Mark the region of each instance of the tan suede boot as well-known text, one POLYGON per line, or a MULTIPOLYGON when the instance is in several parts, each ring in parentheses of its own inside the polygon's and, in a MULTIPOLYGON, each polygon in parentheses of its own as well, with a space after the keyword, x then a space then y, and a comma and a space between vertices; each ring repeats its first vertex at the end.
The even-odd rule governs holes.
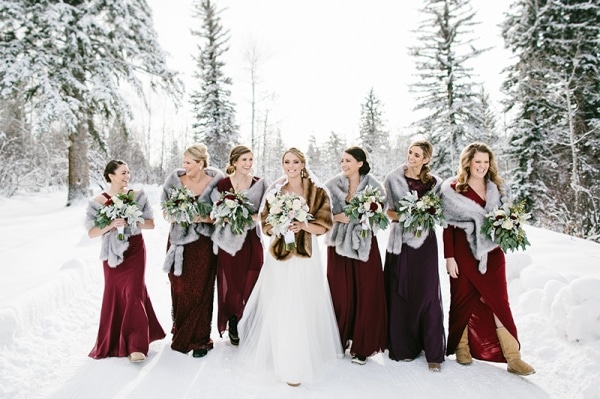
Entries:
POLYGON ((504 356, 507 361, 507 371, 518 375, 525 376, 530 375, 535 373, 534 368, 522 360, 519 350, 519 342, 510 334, 506 328, 502 327, 497 329, 497 334, 504 356))
POLYGON ((464 330, 460 340, 455 350, 456 360, 459 364, 466 365, 470 365, 472 362, 472 358, 470 352, 468 338, 468 325, 464 330))

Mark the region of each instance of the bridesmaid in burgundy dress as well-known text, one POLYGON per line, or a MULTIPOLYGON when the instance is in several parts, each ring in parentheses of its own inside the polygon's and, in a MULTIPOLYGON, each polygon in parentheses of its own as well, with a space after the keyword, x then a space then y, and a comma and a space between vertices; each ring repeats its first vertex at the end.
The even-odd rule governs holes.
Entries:
POLYGON ((133 362, 140 362, 146 359, 150 342, 164 338, 165 334, 157 319, 147 292, 144 278, 146 262, 146 252, 143 238, 140 229, 154 229, 152 210, 143 191, 135 192, 135 199, 142 213, 143 223, 139 223, 133 232, 124 219, 116 219, 104 228, 95 227, 94 222, 98 209, 113 196, 122 193, 126 193, 130 175, 127 165, 121 160, 111 160, 104 169, 104 176, 109 185, 108 190, 90 201, 86 214, 86 227, 91 238, 102 236, 101 258, 103 262, 104 277, 105 283, 100 320, 96 344, 89 356, 97 359, 109 357, 128 357, 133 362), (125 240, 118 240, 117 235, 117 227, 124 227, 125 240))
POLYGON ((386 330, 387 322, 382 263, 376 236, 369 230, 365 238, 360 237, 361 225, 359 221, 352 221, 344 214, 344 208, 355 192, 363 190, 368 186, 379 189, 382 196, 384 192, 382 185, 369 174, 370 168, 364 151, 358 147, 351 147, 346 149, 342 155, 341 164, 342 173, 329 180, 325 185, 330 190, 334 226, 326 237, 327 251, 327 276, 343 348, 349 348, 353 364, 365 365, 368 357, 386 349, 386 330))
MULTIPOLYGON (((390 359, 412 361, 424 350, 429 370, 439 373, 445 354, 445 336, 443 324, 443 313, 438 266, 438 250, 435 230, 424 233, 419 237, 414 236, 410 231, 404 231, 402 223, 393 223, 388 243, 384 272, 388 304, 389 334, 388 346, 390 359)), ((419 197, 432 190, 439 191, 440 179, 430 173, 429 165, 433 151, 432 145, 425 141, 416 141, 409 148, 406 164, 389 173, 384 182, 387 196, 388 216, 395 222, 400 218, 397 212, 399 200, 411 191, 416 191, 419 197)))
MULTIPOLYGON (((209 216, 203 217, 197 216, 195 222, 188 226, 172 223, 169 238, 167 254, 163 268, 168 274, 171 285, 172 311, 173 326, 171 331, 173 336, 171 348, 182 353, 192 352, 193 357, 204 357, 213 346, 213 342, 210 336, 211 329, 216 271, 216 256, 213 251, 213 243, 210 237, 214 229, 212 222, 209 216)), ((211 203, 210 194, 224 175, 221 171, 208 166, 208 154, 206 146, 202 144, 196 144, 186 150, 183 157, 183 169, 177 169, 165 180, 161 201, 167 200, 170 188, 184 186, 193 191, 200 203, 211 203)))
POLYGON ((449 226, 444 231, 444 253, 447 271, 450 277, 450 294, 449 328, 447 354, 456 354, 456 359, 459 364, 467 365, 472 363, 472 358, 495 362, 507 362, 507 371, 520 375, 530 375, 536 371, 521 359, 516 326, 510 308, 508 297, 504 252, 480 231, 485 215, 501 204, 502 197, 508 196, 508 189, 499 176, 494 154, 487 145, 480 143, 471 143, 462 151, 457 176, 446 180, 441 186, 444 214, 449 226))
MULTIPOLYGON (((246 228, 242 234, 233 234, 230 224, 222 226, 216 226, 212 238, 213 242, 219 247, 217 257, 217 286, 218 308, 217 325, 220 336, 229 326, 228 333, 231 344, 237 346, 239 342, 237 325, 243 314, 244 308, 258 278, 263 262, 263 248, 255 224, 246 228)), ((212 199, 215 203, 222 193, 227 191, 245 194, 251 204, 250 212, 254 221, 258 220, 257 212, 267 187, 265 180, 251 174, 253 163, 253 155, 250 148, 241 145, 235 147, 230 151, 229 160, 226 171, 229 176, 220 180, 212 194, 212 199)))

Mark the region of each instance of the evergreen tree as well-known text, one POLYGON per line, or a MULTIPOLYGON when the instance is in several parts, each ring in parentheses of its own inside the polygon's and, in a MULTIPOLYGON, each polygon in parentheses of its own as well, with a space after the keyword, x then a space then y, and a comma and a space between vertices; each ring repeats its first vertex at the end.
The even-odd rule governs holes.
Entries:
POLYGON ((158 84, 176 95, 178 87, 174 74, 168 70, 153 27, 150 9, 144 0, 69 0, 2 0, 0 4, 0 59, 0 98, 18 97, 32 102, 36 114, 34 129, 36 133, 48 133, 57 121, 65 129, 68 140, 68 203, 89 196, 88 134, 92 136, 101 147, 105 146, 102 136, 97 127, 97 118, 114 119, 125 129, 130 110, 120 91, 119 84, 128 83, 143 98, 143 88, 137 72, 155 76, 154 85, 158 84))
POLYGON ((308 148, 306 154, 307 158, 309 159, 313 169, 317 174, 320 174, 321 170, 320 166, 323 162, 322 151, 319 146, 316 140, 316 136, 313 134, 309 137, 308 148))
POLYGON ((371 88, 363 104, 361 104, 361 110, 359 128, 359 140, 362 147, 366 152, 374 173, 378 178, 377 172, 384 170, 388 160, 389 148, 389 133, 386 129, 383 119, 383 115, 382 104, 372 88, 371 88))
POLYGON ((322 153, 324 155, 321 159, 319 166, 318 176, 323 182, 340 173, 340 162, 343 152, 346 147, 346 141, 338 134, 334 132, 331 132, 329 137, 324 146, 322 153))
POLYGON ((517 0, 512 6, 503 26, 503 34, 506 45, 516 56, 517 62, 508 68, 509 74, 504 86, 509 98, 507 105, 515 111, 515 119, 511 125, 511 153, 515 160, 515 185, 520 197, 526 200, 537 221, 544 225, 572 234, 598 239, 600 216, 600 161, 597 155, 600 148, 600 44, 598 37, 600 22, 600 3, 580 0, 540 1, 534 4, 527 1, 517 0))
POLYGON ((484 111, 476 89, 479 85, 475 82, 471 68, 466 64, 486 49, 477 50, 474 45, 473 28, 477 24, 469 0, 426 0, 426 4, 422 10, 424 18, 417 31, 419 44, 411 49, 411 53, 416 59, 419 80, 410 87, 417 95, 417 110, 428 111, 427 115, 415 124, 419 133, 428 138, 433 144, 437 154, 432 163, 433 168, 444 177, 454 173, 460 152, 468 143, 485 139, 484 111))
POLYGON ((195 140, 204 143, 208 148, 212 165, 223 169, 228 161, 228 155, 231 148, 239 142, 239 129, 235 122, 235 110, 231 98, 231 93, 228 88, 231 84, 231 79, 225 76, 223 71, 225 64, 223 60, 223 55, 228 49, 228 31, 224 30, 215 4, 210 0, 202 0, 194 4, 195 16, 201 20, 201 28, 192 32, 195 36, 199 37, 202 43, 198 45, 199 55, 195 60, 197 64, 197 69, 193 75, 200 81, 200 90, 193 93, 191 99, 195 121, 192 126, 195 140))

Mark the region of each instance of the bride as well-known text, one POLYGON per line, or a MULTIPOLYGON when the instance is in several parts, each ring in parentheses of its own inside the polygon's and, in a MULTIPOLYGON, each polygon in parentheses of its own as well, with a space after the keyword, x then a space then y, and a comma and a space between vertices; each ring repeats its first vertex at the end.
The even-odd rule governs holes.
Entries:
POLYGON ((294 194, 304 197, 314 218, 309 223, 293 222, 288 229, 295 234, 295 248, 287 249, 283 236, 273 236, 272 226, 265 222, 269 209, 269 203, 265 200, 262 205, 261 216, 263 233, 271 237, 269 250, 256 285, 247 303, 245 313, 239 327, 240 341, 239 361, 256 372, 274 373, 278 378, 292 386, 298 386, 302 382, 312 383, 317 375, 321 375, 326 365, 342 355, 339 335, 328 286, 326 281, 316 236, 326 233, 332 226, 330 201, 326 190, 316 185, 305 168, 305 155, 296 148, 291 148, 283 154, 282 164, 285 175, 273 183, 264 198, 279 194, 294 194))

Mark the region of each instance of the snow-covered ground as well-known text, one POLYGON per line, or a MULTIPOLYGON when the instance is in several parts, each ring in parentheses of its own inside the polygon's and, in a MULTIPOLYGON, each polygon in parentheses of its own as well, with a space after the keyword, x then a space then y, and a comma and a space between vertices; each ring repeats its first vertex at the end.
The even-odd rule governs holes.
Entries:
MULTIPOLYGON (((318 383, 292 388, 278 381, 260 379, 236 364, 236 348, 214 331, 215 348, 205 358, 197 359, 172 351, 169 346, 170 337, 152 344, 148 361, 133 365, 125 358, 94 360, 87 356, 95 342, 103 285, 102 268, 98 259, 100 239, 88 239, 83 227, 84 204, 65 208, 66 192, 55 192, 0 200, 0 398, 6 398, 214 398, 332 398, 430 398, 600 398, 600 245, 549 231, 528 227, 527 231, 532 245, 528 250, 507 256, 510 299, 520 336, 523 357, 538 371, 531 377, 519 377, 505 372, 505 365, 476 361, 469 367, 457 365, 452 355, 443 365, 442 373, 429 372, 423 356, 410 363, 391 361, 386 354, 375 355, 364 367, 351 364, 348 356, 339 360, 318 383)), ((150 295, 165 332, 170 330, 170 296, 167 276, 161 271, 168 231, 168 224, 158 217, 156 230, 144 232, 148 252, 147 283, 150 295)), ((145 186, 158 216, 159 186, 145 186)), ((441 261, 440 268, 446 313, 448 304, 448 281, 441 261)), ((383 249, 388 236, 383 232, 378 236, 383 249)))

